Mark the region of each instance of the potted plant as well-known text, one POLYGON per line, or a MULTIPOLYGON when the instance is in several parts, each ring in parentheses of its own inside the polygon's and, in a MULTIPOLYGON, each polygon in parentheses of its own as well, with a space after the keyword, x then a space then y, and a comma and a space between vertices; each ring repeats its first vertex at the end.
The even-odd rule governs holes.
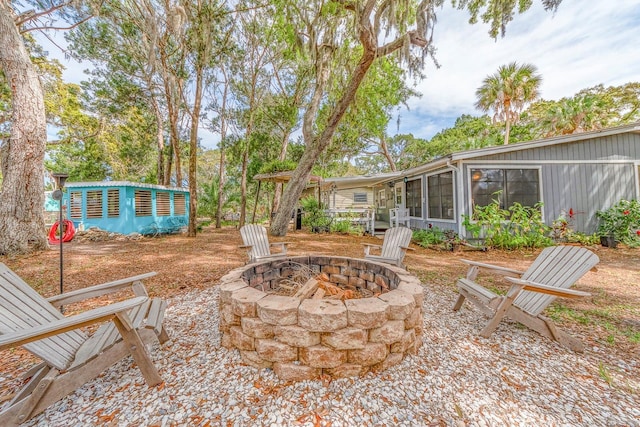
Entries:
POLYGON ((610 208, 604 211, 599 211, 595 214, 599 220, 597 233, 600 237, 601 244, 604 246, 615 248, 618 242, 622 242, 629 246, 634 247, 640 246, 640 233, 637 232, 640 228, 640 203, 636 200, 622 200, 610 208))

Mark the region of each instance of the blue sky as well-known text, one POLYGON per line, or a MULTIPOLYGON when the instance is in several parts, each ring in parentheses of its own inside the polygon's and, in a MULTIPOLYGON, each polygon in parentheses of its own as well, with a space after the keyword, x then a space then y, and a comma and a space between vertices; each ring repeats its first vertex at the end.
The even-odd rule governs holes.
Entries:
MULTIPOLYGON (((442 129, 453 126, 455 119, 464 114, 481 115, 474 107, 476 90, 486 76, 495 72, 499 66, 513 61, 536 65, 542 77, 541 94, 544 99, 554 100, 573 95, 580 90, 603 83, 606 87, 640 80, 640 2, 636 0, 564 0, 555 14, 543 11, 540 0, 535 0, 531 10, 517 16, 509 26, 505 37, 494 40, 488 35, 488 26, 484 24, 469 25, 467 12, 452 9, 449 1, 439 13, 434 35, 436 57, 441 66, 438 70, 430 61, 425 66, 426 79, 419 82, 415 88, 424 95, 408 102, 409 109, 400 109, 400 125, 398 129, 395 118, 389 123, 388 134, 413 133, 415 137, 430 138, 442 129)), ((89 67, 88 63, 78 64, 64 57, 55 47, 45 44, 51 56, 58 58, 67 68, 64 74, 65 81, 78 82, 86 78, 82 71, 89 67)), ((217 143, 218 137, 203 130, 201 136, 204 147, 212 148, 217 143)), ((54 35, 58 43, 64 43, 62 34, 54 35)))
POLYGON ((513 61, 536 65, 542 77, 541 96, 550 101, 573 95, 580 90, 600 84, 615 86, 634 81, 640 81, 640 2, 636 0, 564 0, 555 14, 544 11, 539 0, 534 0, 534 6, 522 15, 516 15, 514 20, 507 28, 506 36, 495 41, 488 35, 488 26, 484 24, 469 25, 467 12, 446 7, 439 12, 433 40, 437 49, 436 57, 441 66, 438 70, 432 63, 425 67, 426 78, 415 87, 424 96, 409 100, 409 111, 400 111, 400 128, 393 122, 389 124, 388 133, 413 133, 416 137, 429 138, 442 129, 453 126, 456 118, 463 114, 480 115, 480 111, 475 110, 475 92, 486 76, 495 72, 499 66, 513 61))

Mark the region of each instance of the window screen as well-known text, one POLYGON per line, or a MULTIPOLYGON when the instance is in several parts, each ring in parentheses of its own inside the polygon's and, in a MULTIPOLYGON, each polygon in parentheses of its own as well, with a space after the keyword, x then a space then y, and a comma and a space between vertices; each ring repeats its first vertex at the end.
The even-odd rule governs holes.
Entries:
POLYGON ((367 193, 354 193, 353 197, 354 203, 367 203, 368 201, 367 193))
POLYGON ((474 204, 480 206, 486 206, 492 203, 493 200, 498 200, 502 209, 506 209, 513 205, 513 203, 517 202, 524 206, 532 207, 540 201, 540 194, 538 169, 471 169, 472 196, 474 204))
POLYGON ((109 218, 114 218, 119 217, 119 209, 120 203, 119 199, 120 191, 117 189, 109 189, 107 193, 107 210, 109 218))
POLYGON ((174 215, 185 215, 186 213, 185 195, 182 193, 174 193, 174 215))
POLYGON ((86 192, 86 218, 102 218, 103 214, 102 209, 102 204, 103 194, 102 190, 94 190, 86 192))
POLYGON ((448 219, 453 219, 454 214, 453 203, 453 172, 446 172, 436 175, 429 176, 427 180, 427 189, 429 209, 429 218, 448 219))
POLYGON ((158 216, 171 216, 170 203, 170 193, 166 192, 156 192, 156 208, 158 216))
POLYGON ((411 217, 415 217, 422 218, 422 192, 421 179, 417 179, 406 182, 406 207, 409 208, 409 213, 411 217))
POLYGON ((152 207, 151 190, 135 190, 134 197, 135 195, 135 216, 152 216, 152 207))
POLYGON ((82 219, 82 192, 70 192, 70 219, 82 219))

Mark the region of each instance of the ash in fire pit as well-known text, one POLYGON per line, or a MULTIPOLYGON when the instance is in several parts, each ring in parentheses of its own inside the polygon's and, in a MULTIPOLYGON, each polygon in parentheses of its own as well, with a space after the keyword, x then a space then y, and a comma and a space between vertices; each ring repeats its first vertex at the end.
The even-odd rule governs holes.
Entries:
POLYGON ((380 371, 399 363, 407 353, 415 353, 421 344, 423 289, 418 279, 399 267, 353 258, 319 256, 306 256, 251 264, 230 272, 221 279, 220 292, 220 325, 223 346, 238 349, 245 363, 258 368, 272 368, 281 379, 288 380, 310 379, 325 375, 337 378, 362 375, 369 371, 380 371))

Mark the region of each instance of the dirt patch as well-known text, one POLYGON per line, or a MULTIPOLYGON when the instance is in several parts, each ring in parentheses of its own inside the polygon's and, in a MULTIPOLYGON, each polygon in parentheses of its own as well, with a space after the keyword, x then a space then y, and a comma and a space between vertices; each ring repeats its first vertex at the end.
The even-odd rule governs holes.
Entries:
MULTIPOLYGON (((228 271, 245 263, 247 259, 246 251, 237 247, 243 243, 236 228, 206 228, 196 239, 176 235, 137 239, 73 241, 64 245, 64 290, 69 291, 154 270, 159 274, 146 282, 149 293, 167 298, 193 289, 214 286, 228 271)), ((578 283, 576 288, 592 293, 592 297, 573 300, 558 300, 544 313, 554 319, 562 327, 586 337, 587 345, 603 347, 624 360, 637 359, 640 336, 640 250, 624 248, 611 249, 598 246, 591 248, 601 259, 597 271, 587 273, 578 283)), ((456 293, 455 279, 465 275, 466 266, 458 260, 463 258, 525 270, 540 251, 466 251, 452 252, 427 249, 412 245, 415 250, 409 252, 405 259, 407 268, 435 291, 454 302, 456 293)), ((363 257, 363 242, 379 243, 380 239, 368 236, 360 237, 331 234, 320 235, 297 231, 271 241, 291 241, 288 252, 292 255, 313 253, 352 257, 363 257)), ((45 297, 59 294, 59 257, 57 246, 48 251, 21 257, 0 257, 0 261, 6 264, 45 297)), ((22 351, 0 352, 4 361, 8 352, 10 365, 5 363, 0 373, 9 373, 18 364, 24 363, 22 351)), ((498 278, 487 278, 482 282, 493 289, 506 289, 506 284, 498 278)), ((108 301, 105 299, 71 309, 80 310, 108 301)))

